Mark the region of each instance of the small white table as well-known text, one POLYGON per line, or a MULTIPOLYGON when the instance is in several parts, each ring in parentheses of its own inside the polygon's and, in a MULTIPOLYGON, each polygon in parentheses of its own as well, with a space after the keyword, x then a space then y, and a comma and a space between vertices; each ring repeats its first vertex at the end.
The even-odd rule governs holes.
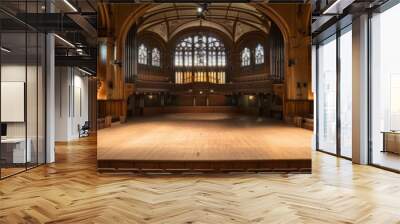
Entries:
POLYGON ((25 138, 4 138, 6 139, 1 139, 1 143, 3 146, 1 147, 8 146, 6 147, 13 146, 12 151, 13 151, 12 156, 12 163, 18 164, 21 163, 31 162, 31 156, 32 158, 31 149, 32 142, 30 138, 27 138, 25 142, 25 138), (26 152, 25 149, 25 144, 28 143, 26 148, 26 152))

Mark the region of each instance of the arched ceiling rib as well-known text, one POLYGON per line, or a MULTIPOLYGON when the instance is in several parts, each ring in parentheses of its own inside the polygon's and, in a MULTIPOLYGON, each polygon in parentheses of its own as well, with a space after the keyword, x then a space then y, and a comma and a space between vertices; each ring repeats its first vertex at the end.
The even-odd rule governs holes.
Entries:
POLYGON ((164 3, 156 6, 147 11, 139 24, 139 32, 144 30, 154 32, 158 34, 166 41, 172 38, 175 34, 184 29, 192 27, 211 27, 219 30, 223 32, 233 40, 236 41, 244 34, 253 31, 258 30, 268 34, 272 22, 250 5, 243 3, 212 3, 208 5, 208 9, 205 13, 204 19, 199 19, 197 9, 201 5, 194 3, 164 3))

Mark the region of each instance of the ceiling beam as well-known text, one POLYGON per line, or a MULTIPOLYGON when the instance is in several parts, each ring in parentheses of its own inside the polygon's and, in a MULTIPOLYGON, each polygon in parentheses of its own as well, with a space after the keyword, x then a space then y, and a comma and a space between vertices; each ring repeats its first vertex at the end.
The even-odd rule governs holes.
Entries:
MULTIPOLYGON (((198 18, 197 16, 189 15, 185 16, 180 16, 179 18, 175 16, 174 16, 159 18, 148 23, 141 24, 141 26, 146 28, 149 27, 160 24, 161 23, 165 21, 165 19, 169 21, 180 20, 190 19, 197 20, 198 18)), ((236 21, 237 19, 237 17, 229 16, 226 18, 222 14, 221 16, 213 15, 208 15, 207 17, 206 15, 206 20, 211 19, 219 19, 223 20, 236 21)), ((255 23, 254 21, 246 19, 240 18, 242 19, 239 18, 238 22, 243 22, 254 25, 255 26, 257 25, 261 26, 265 25, 262 23, 255 23)), ((216 21, 212 21, 210 22, 214 22, 216 21)))
MULTIPOLYGON (((252 11, 252 10, 237 8, 239 7, 235 7, 231 6, 229 10, 231 11, 243 13, 252 17, 261 22, 259 23, 262 24, 261 17, 263 15, 256 10, 252 11)), ((166 13, 172 11, 176 11, 176 8, 172 7, 167 7, 160 9, 152 11, 151 11, 143 16, 144 17, 143 22, 145 23, 147 19, 159 14, 164 13, 166 13)), ((211 10, 216 10, 225 11, 228 9, 224 6, 214 6, 210 5, 208 8, 209 12, 211 10)), ((194 6, 179 6, 178 9, 181 10, 192 10, 196 12, 196 7, 194 6)), ((197 13, 193 13, 196 15, 197 17, 197 13)))
MULTIPOLYGON (((181 20, 187 19, 188 20, 198 20, 197 16, 189 15, 191 16, 186 16, 178 18, 173 16, 162 18, 155 20, 148 24, 142 24, 142 28, 140 30, 148 29, 149 28, 162 23, 167 19, 170 23, 170 21, 181 20)), ((254 23, 253 21, 241 18, 238 21, 254 28, 262 30, 263 29, 260 27, 264 27, 266 25, 259 23, 254 23)), ((206 16, 207 20, 207 21, 216 23, 220 24, 220 23, 216 21, 212 21, 212 19, 219 19, 224 20, 224 19, 235 22, 236 21, 238 17, 228 16, 227 19, 223 16, 206 16)), ((267 31, 265 30, 263 30, 263 31, 267 31)))
POLYGON ((96 71, 97 64, 97 60, 96 57, 88 56, 55 56, 55 65, 58 66, 72 66, 87 67, 94 71, 96 71))
POLYGON ((84 30, 89 36, 93 38, 97 38, 97 28, 93 27, 92 24, 89 23, 88 20, 81 15, 79 14, 68 14, 67 16, 84 30))

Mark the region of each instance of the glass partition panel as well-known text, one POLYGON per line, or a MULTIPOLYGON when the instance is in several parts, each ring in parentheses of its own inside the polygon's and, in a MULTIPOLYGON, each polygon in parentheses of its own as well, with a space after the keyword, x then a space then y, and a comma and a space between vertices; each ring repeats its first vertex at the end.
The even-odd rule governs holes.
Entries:
POLYGON ((384 12, 373 16, 371 20, 372 30, 372 63, 371 86, 371 117, 372 163, 381 166, 397 170, 400 170, 400 102, 399 98, 400 94, 400 65, 398 57, 398 52, 400 52, 400 30, 395 28, 400 20, 400 3, 384 12))
POLYGON ((336 69, 336 38, 334 35, 325 42, 320 44, 318 48, 318 95, 317 99, 318 115, 318 149, 324 151, 331 153, 336 153, 336 134, 337 130, 336 125, 336 77, 337 76, 336 69))
POLYGON ((344 30, 342 35, 340 37, 340 102, 340 143, 341 145, 340 150, 342 156, 350 158, 352 157, 352 34, 351 27, 344 30))
POLYGON ((46 57, 45 46, 46 42, 45 35, 34 28, 17 19, 12 15, 24 16, 24 13, 39 13, 44 12, 45 0, 36 0, 34 1, 0 1, 0 7, 8 12, 0 11, 0 44, 1 50, 0 64, 1 98, 0 96, 1 126, 0 163, 0 178, 4 178, 41 164, 45 163, 45 61, 46 57))
POLYGON ((27 73, 27 68, 26 64, 27 60, 27 38, 25 32, 2 32, 1 36, 1 109, 2 136, 1 143, 2 178, 26 170, 26 162, 31 162, 31 154, 30 141, 27 141, 26 108, 26 93, 27 87, 26 83, 27 73))
POLYGON ((38 34, 35 32, 28 32, 27 35, 27 55, 28 53, 27 62, 26 98, 27 124, 27 150, 30 151, 27 166, 28 168, 36 166, 38 162, 38 140, 37 136, 38 132, 38 86, 37 88, 38 80, 38 50, 38 34))
POLYGON ((45 163, 46 154, 45 147, 45 108, 45 87, 46 89, 45 80, 45 69, 46 61, 45 63, 46 57, 45 46, 46 42, 45 35, 39 32, 38 37, 38 66, 37 64, 38 72, 37 81, 38 87, 37 85, 38 95, 37 100, 38 104, 37 106, 38 132, 37 139, 38 152, 37 161, 39 165, 45 163))

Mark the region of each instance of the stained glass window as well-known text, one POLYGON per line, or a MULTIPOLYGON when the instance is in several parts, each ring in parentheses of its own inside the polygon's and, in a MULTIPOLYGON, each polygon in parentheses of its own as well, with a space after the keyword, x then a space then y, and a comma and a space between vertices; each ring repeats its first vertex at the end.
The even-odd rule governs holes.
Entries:
POLYGON ((175 58, 174 62, 176 73, 176 83, 185 83, 193 81, 196 82, 204 82, 209 81, 219 83, 225 82, 225 78, 220 78, 218 82, 212 77, 212 74, 217 74, 217 72, 224 72, 219 74, 225 74, 226 60, 226 50, 222 41, 212 35, 194 34, 185 38, 178 42, 175 48, 175 58), (185 78, 181 79, 182 74, 193 74, 193 79, 185 78), (207 72, 202 70, 207 66, 207 72))
POLYGON ((147 47, 142 44, 139 46, 138 53, 138 63, 141 64, 147 64, 147 47))
POLYGON ((258 44, 255 49, 255 64, 263 64, 264 62, 264 49, 262 45, 260 44, 258 44))
POLYGON ((189 66, 200 67, 209 66, 207 67, 218 66, 225 66, 226 62, 226 55, 224 45, 221 41, 214 37, 203 35, 195 35, 186 38, 180 41, 177 45, 175 49, 175 66, 183 66, 187 67, 189 66))
POLYGON ((241 53, 241 65, 242 67, 247 66, 251 65, 250 64, 251 57, 250 54, 250 49, 246 47, 246 48, 243 49, 241 53))
POLYGON ((158 67, 160 67, 160 52, 157 48, 153 48, 152 53, 152 65, 158 67))

